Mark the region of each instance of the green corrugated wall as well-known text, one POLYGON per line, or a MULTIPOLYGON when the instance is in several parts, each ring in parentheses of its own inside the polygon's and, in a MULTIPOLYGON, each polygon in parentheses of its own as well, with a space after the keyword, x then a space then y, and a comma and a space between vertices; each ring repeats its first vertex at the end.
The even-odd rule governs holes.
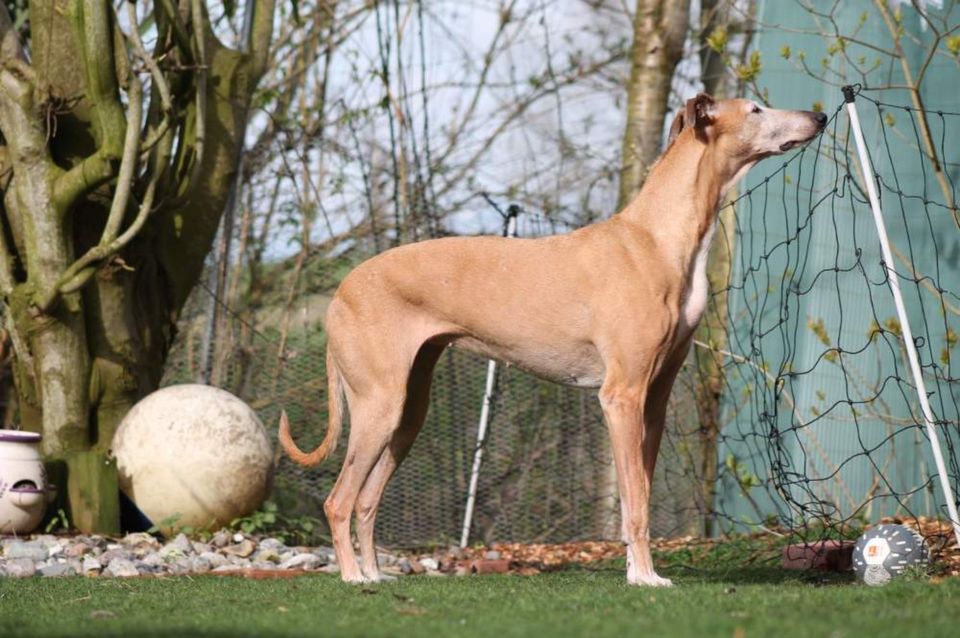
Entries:
MULTIPOLYGON (((740 192, 753 191, 737 208, 737 238, 729 298, 730 351, 749 358, 753 365, 731 363, 723 406, 723 440, 718 451, 724 475, 718 487, 717 508, 724 514, 720 529, 752 522, 774 512, 794 524, 823 510, 822 501, 833 503, 835 520, 858 514, 869 520, 894 513, 935 514, 943 512, 938 481, 921 488, 934 470, 927 440, 911 415, 920 413, 896 339, 870 339, 871 326, 896 317, 880 265, 880 253, 871 214, 860 193, 843 181, 848 165, 858 171, 852 137, 847 138, 847 115, 841 110, 818 159, 812 150, 765 182, 783 161, 771 158, 752 171, 740 192), (789 508, 770 480, 772 467, 787 480, 786 492, 795 505, 789 508), (731 460, 735 460, 742 479, 754 474, 763 485, 732 479, 731 460), (873 402, 850 406, 846 400, 860 401, 879 390, 873 402), (846 351, 841 357, 829 354, 829 345, 846 351), (772 387, 783 384, 776 399, 772 387)), ((930 285, 947 289, 946 300, 960 307, 960 233, 928 164, 920 162, 911 113, 890 108, 879 114, 875 105, 861 98, 857 103, 876 170, 891 188, 882 189, 884 212, 892 243, 905 254, 911 254, 918 273, 931 277, 930 285)), ((753 44, 761 56, 762 70, 757 80, 774 107, 811 109, 817 103, 830 114, 843 102, 839 84, 859 80, 834 38, 796 32, 824 29, 804 7, 791 0, 765 1, 758 5, 759 32, 753 44), (834 86, 797 69, 802 51, 806 64, 816 73, 826 71, 834 86), (791 32, 768 25, 787 25, 791 32)), ((928 289, 906 282, 904 292, 914 332, 924 338, 919 349, 944 437, 959 443, 957 405, 960 389, 941 378, 960 376, 958 365, 941 362, 949 330, 960 332, 960 320, 928 289)), ((928 68, 921 90, 927 109, 960 112, 960 65, 948 56, 937 56, 928 68)), ((872 1, 845 0, 834 15, 840 31, 892 49, 892 40, 872 1)), ((960 183, 960 116, 929 117, 935 141, 945 154, 950 179, 960 183)), ((917 69, 933 36, 908 3, 902 10, 907 59, 917 69)), ((904 83, 899 64, 881 55, 883 63, 866 76, 868 87, 904 83)), ((885 103, 910 105, 908 92, 892 89, 862 94, 885 103)), ((872 65, 878 53, 845 41, 846 57, 872 65)))

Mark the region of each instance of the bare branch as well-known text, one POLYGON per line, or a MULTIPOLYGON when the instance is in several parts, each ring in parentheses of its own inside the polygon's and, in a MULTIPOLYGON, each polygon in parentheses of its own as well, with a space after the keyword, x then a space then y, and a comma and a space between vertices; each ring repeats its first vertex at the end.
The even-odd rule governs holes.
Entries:
POLYGON ((179 13, 171 0, 159 0, 157 15, 158 26, 162 28, 169 26, 179 49, 188 57, 188 60, 192 62, 192 48, 191 44, 192 40, 182 19, 179 13))
POLYGON ((875 5, 879 11, 894 43, 905 80, 908 85, 912 103, 916 111, 921 135, 925 146, 926 154, 931 163, 933 171, 943 194, 946 206, 950 209, 956 225, 960 228, 960 213, 957 209, 953 196, 953 191, 944 172, 943 167, 934 143, 927 118, 925 105, 920 90, 920 78, 915 78, 899 37, 900 30, 889 10, 885 0, 874 0, 875 5))
POLYGON ((41 291, 35 302, 38 308, 44 311, 48 310, 60 295, 78 290, 95 272, 87 266, 114 254, 124 246, 141 228, 152 205, 156 185, 161 171, 154 170, 145 196, 136 219, 121 238, 116 238, 125 215, 134 181, 139 154, 140 129, 132 123, 140 121, 142 113, 142 86, 135 74, 130 74, 128 92, 130 123, 127 128, 123 155, 118 175, 116 188, 105 227, 99 243, 66 269, 51 289, 41 291), (78 273, 84 273, 82 278, 77 277, 78 273))
POLYGON ((25 62, 27 61, 22 45, 5 3, 0 8, 0 60, 11 59, 19 59, 25 62))
MULTIPOLYGON (((15 29, 6 6, 3 3, 0 7, 0 63, 9 59, 14 59, 25 61, 25 56, 15 29)), ((15 283, 13 272, 13 256, 8 248, 6 237, 0 232, 0 293, 6 298, 12 293, 15 283)), ((11 338, 18 338, 18 334, 11 329, 11 338)), ((4 317, 10 317, 9 310, 5 307, 4 317)), ((4 191, 7 184, 3 186, 4 191)))
POLYGON ((79 197, 114 177, 118 161, 122 158, 125 144, 124 135, 127 121, 119 97, 119 90, 117 84, 112 32, 107 3, 99 0, 84 0, 73 19, 84 60, 86 95, 94 117, 94 133, 98 143, 98 150, 59 177, 54 187, 54 202, 61 214, 65 213, 79 197))
POLYGON ((489 45, 483 58, 483 66, 476 84, 473 94, 467 103, 468 105, 458 124, 452 130, 448 147, 446 152, 436 159, 436 163, 440 165, 446 162, 450 154, 455 150, 458 141, 468 123, 472 118, 480 101, 484 87, 493 65, 500 42, 512 15, 516 0, 511 0, 510 4, 503 7, 500 12, 501 16, 497 29, 490 41, 489 45))
POLYGON ((196 81, 196 109, 194 147, 195 151, 194 164, 194 178, 190 182, 194 184, 203 161, 206 137, 208 57, 206 51, 206 39, 208 28, 206 15, 201 0, 191 0, 191 9, 193 25, 195 51, 197 60, 196 81))
POLYGON ((60 294, 67 294, 77 291, 88 281, 95 271, 90 265, 103 260, 117 253, 131 241, 141 230, 153 208, 157 184, 159 180, 159 173, 155 171, 152 175, 134 222, 118 237, 106 245, 99 245, 91 249, 82 257, 69 267, 62 277, 59 290, 60 294))
MULTIPOLYGON (((141 152, 145 153, 151 151, 157 142, 161 141, 168 131, 173 117, 174 109, 172 97, 168 81, 159 67, 155 58, 147 53, 139 33, 139 23, 137 15, 135 2, 126 2, 127 14, 131 29, 130 35, 122 34, 130 43, 136 57, 142 61, 147 68, 151 76, 154 88, 160 96, 162 120, 158 126, 149 132, 145 131, 144 139, 141 145, 141 152)), ((156 169, 163 171, 162 166, 156 169)))
MULTIPOLYGON (((144 64, 150 73, 152 81, 160 96, 164 117, 168 118, 173 110, 173 104, 169 84, 159 67, 156 60, 146 52, 139 30, 139 23, 136 10, 136 3, 127 1, 127 15, 131 28, 129 36, 125 35, 131 43, 134 53, 144 64)), ((148 146, 145 140, 144 147, 148 146)), ((162 135, 162 131, 157 136, 162 135)))
MULTIPOLYGON (((253 21, 249 36, 249 40, 246 44, 247 50, 252 55, 251 68, 252 81, 256 83, 265 71, 269 55, 270 43, 272 34, 275 9, 275 0, 248 0, 247 11, 253 11, 253 21)), ((331 18, 335 12, 336 0, 327 1, 319 0, 325 6, 322 10, 328 12, 331 18)))

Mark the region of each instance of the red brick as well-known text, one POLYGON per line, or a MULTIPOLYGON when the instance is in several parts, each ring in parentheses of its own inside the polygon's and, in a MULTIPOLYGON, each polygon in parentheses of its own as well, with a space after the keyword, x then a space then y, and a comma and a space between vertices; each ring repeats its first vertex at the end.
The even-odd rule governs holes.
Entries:
POLYGON ((828 571, 849 571, 852 566, 852 555, 855 543, 851 541, 826 540, 816 542, 795 544, 784 547, 781 564, 783 568, 788 569, 808 570, 813 569, 828 571))
POLYGON ((491 573, 507 573, 510 569, 510 560, 500 559, 502 560, 477 560, 473 562, 472 568, 473 572, 478 574, 491 573))

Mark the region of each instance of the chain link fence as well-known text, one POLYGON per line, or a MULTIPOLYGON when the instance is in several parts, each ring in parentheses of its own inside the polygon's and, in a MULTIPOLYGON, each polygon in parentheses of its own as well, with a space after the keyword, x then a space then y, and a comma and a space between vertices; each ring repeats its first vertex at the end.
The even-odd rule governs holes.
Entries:
MULTIPOLYGON (((665 536, 777 528, 821 534, 889 516, 943 515, 911 383, 903 370, 899 323, 894 316, 877 248, 838 108, 816 144, 749 180, 736 204, 721 211, 720 235, 730 257, 726 276, 712 282, 714 297, 694 352, 675 384, 651 499, 651 534, 665 536)), ((528 542, 618 538, 619 506, 606 434, 595 393, 554 386, 508 367, 500 369, 481 473, 471 540, 528 542)), ((258 274, 260 292, 238 308, 229 285, 218 299, 209 285, 199 285, 186 311, 164 384, 200 379, 206 326, 214 326, 210 381, 250 402, 273 433, 280 409, 287 409, 300 447, 315 447, 327 427, 323 315, 337 284, 354 265, 376 253, 360 238, 336 257, 312 256, 273 264, 258 274)), ((917 345, 946 451, 949 482, 957 484, 957 375, 952 365, 958 332, 955 285, 957 243, 955 207, 937 202, 932 179, 923 172, 923 153, 887 131, 894 108, 904 127, 916 126, 913 112, 861 96, 878 145, 880 187, 893 211, 890 234, 902 249, 900 278, 916 322, 917 345)), ((460 538, 488 366, 483 359, 450 348, 437 367, 427 423, 387 491, 377 524, 381 541, 394 546, 448 544, 460 538)), ((336 456, 318 468, 302 469, 280 457, 274 499, 285 514, 319 516, 343 458, 336 456)), ((523 216, 521 237, 569 230, 535 215, 523 216)), ((960 122, 960 112, 936 112, 934 133, 942 139, 960 122)), ((940 151, 953 171, 959 165, 944 143, 940 151)))
MULTIPOLYGON (((943 513, 911 382, 904 374, 899 325, 892 311, 874 235, 851 160, 839 107, 816 145, 749 179, 735 206, 722 209, 720 235, 730 257, 726 276, 712 283, 714 298, 698 342, 673 391, 651 499, 651 534, 659 537, 778 528, 821 535, 888 516, 937 516, 943 513)), ((480 476, 471 540, 527 542, 619 538, 618 499, 606 432, 595 394, 545 383, 507 366, 499 374, 480 476)), ((203 375, 204 331, 214 326, 210 380, 252 404, 272 433, 281 409, 287 409, 300 447, 313 448, 324 435, 327 417, 323 315, 337 284, 354 265, 376 253, 359 238, 337 257, 312 256, 271 265, 258 274, 260 291, 239 308, 229 285, 219 299, 205 283, 196 287, 163 383, 194 382, 203 375)), ((958 331, 955 286, 958 246, 954 208, 938 202, 928 174, 912 169, 925 161, 919 150, 886 133, 891 109, 900 108, 902 125, 915 126, 911 111, 860 96, 880 147, 878 174, 887 201, 901 216, 891 220, 891 237, 904 251, 897 266, 916 325, 923 374, 927 376, 951 483, 958 483, 957 376, 952 366, 958 331)), ((460 537, 486 377, 486 360, 450 348, 437 365, 428 420, 410 454, 389 486, 378 518, 378 537, 389 546, 452 544, 460 537)), ((303 469, 280 457, 274 499, 284 514, 319 516, 342 461, 344 446, 320 468, 303 469)), ((568 230, 532 214, 523 216, 521 237, 568 230)), ((935 133, 945 140, 948 127, 960 125, 960 112, 937 112, 935 133)), ((953 168, 959 165, 944 144, 941 152, 953 168)))
MULTIPOLYGON (((579 539, 619 538, 619 503, 605 426, 595 392, 567 388, 537 379, 512 367, 499 367, 479 483, 470 541, 558 542, 579 539)), ((351 267, 374 252, 355 249, 335 259, 311 258, 296 282, 292 264, 278 264, 263 276, 272 281, 259 306, 235 307, 226 295, 219 298, 204 278, 185 308, 179 335, 167 363, 162 385, 202 380, 204 345, 209 326, 213 326, 209 382, 237 395, 254 408, 274 438, 281 408, 288 412, 296 441, 305 450, 320 442, 327 426, 324 314, 337 284, 351 267)), ((412 450, 389 485, 377 520, 378 540, 393 547, 456 543, 461 533, 487 370, 486 359, 450 348, 436 366, 428 419, 412 450)), ((694 465, 697 421, 691 373, 679 380, 671 403, 670 420, 659 463, 651 516, 654 536, 696 533, 700 526, 694 465)), ((322 505, 338 474, 346 446, 345 438, 332 458, 316 468, 301 468, 278 452, 278 471, 272 498, 286 516, 322 516, 322 505)), ((545 226, 530 216, 522 226, 528 235, 545 226)))

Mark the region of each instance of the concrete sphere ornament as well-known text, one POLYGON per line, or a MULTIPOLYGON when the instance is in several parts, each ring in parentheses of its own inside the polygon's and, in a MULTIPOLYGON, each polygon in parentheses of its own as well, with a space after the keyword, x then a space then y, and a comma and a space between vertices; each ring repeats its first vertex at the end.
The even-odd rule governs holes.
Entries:
POLYGON ((167 535, 188 526, 197 529, 216 529, 256 510, 267 497, 272 484, 274 457, 271 442, 264 427, 252 409, 237 397, 223 390, 206 385, 186 384, 166 387, 150 394, 134 406, 120 424, 113 441, 121 489, 145 515, 167 535))
POLYGON ((884 585, 909 567, 926 564, 928 560, 928 550, 922 537, 912 529, 898 524, 882 524, 865 532, 857 541, 853 554, 853 566, 858 578, 868 585, 875 586, 884 585))

